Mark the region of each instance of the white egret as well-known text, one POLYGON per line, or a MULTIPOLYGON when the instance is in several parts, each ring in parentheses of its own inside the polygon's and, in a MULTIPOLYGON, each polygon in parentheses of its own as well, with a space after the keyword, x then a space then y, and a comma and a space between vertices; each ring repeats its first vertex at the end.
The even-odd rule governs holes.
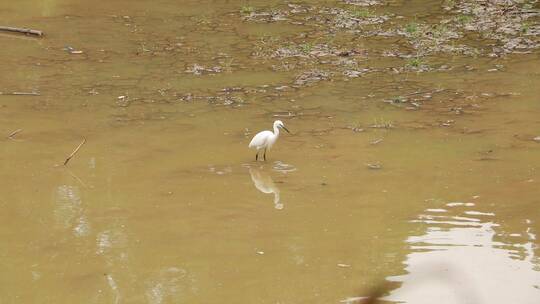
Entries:
POLYGON ((290 133, 288 129, 284 125, 282 121, 276 120, 273 124, 273 132, 267 130, 259 132, 254 136, 249 145, 249 148, 255 148, 257 151, 256 157, 256 161, 258 160, 258 156, 259 150, 264 149, 264 153, 263 157, 266 162, 266 150, 271 148, 279 137, 279 127, 290 133))

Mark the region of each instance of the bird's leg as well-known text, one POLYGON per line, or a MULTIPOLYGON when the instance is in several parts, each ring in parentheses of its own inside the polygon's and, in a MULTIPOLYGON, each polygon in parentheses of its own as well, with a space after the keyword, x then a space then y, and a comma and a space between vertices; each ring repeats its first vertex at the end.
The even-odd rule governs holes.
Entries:
POLYGON ((266 161, 266 149, 265 147, 264 154, 264 161, 266 161))
POLYGON ((256 162, 258 159, 258 154, 259 150, 257 150, 256 157, 256 162))

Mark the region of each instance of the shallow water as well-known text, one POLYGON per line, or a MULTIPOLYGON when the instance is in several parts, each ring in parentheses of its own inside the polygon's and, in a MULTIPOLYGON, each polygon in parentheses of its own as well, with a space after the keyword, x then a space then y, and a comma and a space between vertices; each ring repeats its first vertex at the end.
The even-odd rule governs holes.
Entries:
MULTIPOLYGON (((436 70, 392 72, 385 68, 403 68, 404 59, 381 56, 378 51, 404 44, 401 37, 349 39, 351 34, 337 30, 336 43, 369 51, 354 58, 360 66, 379 70, 356 78, 342 77, 341 65, 327 65, 312 58, 261 58, 253 54, 271 48, 273 41, 261 45, 261 37, 271 36, 295 42, 323 35, 313 27, 282 22, 252 22, 242 19, 243 1, 99 1, 90 3, 64 0, 1 2, 0 19, 7 25, 36 28, 46 32, 42 39, 1 33, 0 92, 39 92, 39 96, 0 95, 0 132, 6 135, 22 128, 12 139, 2 138, 0 153, 2 168, 0 275, 0 303, 355 303, 379 286, 388 286, 384 300, 411 303, 441 303, 440 294, 449 303, 537 303, 540 298, 539 199, 540 144, 532 139, 540 135, 540 65, 538 49, 497 57, 436 54, 426 59, 436 70), (270 128, 274 119, 281 119, 293 134, 283 134, 265 162, 254 162, 254 153, 246 147, 256 131, 270 128), (302 73, 316 68, 329 70, 330 78, 307 85, 294 85, 302 73), (421 107, 385 102, 397 96, 418 96, 421 107), (84 137, 88 140, 66 167, 60 165, 84 137), (67 45, 83 54, 69 54, 67 45)), ((413 18, 436 18, 444 13, 438 1, 392 1, 372 9, 413 18)), ((253 1, 248 4, 256 8, 282 7, 275 2, 253 1)), ((329 1, 326 6, 347 4, 329 1)))

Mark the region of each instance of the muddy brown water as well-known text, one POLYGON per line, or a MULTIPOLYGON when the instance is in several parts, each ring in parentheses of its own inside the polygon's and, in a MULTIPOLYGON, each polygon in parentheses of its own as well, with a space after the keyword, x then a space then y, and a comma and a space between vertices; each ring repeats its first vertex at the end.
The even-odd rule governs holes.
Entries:
MULTIPOLYGON (((5 135, 0 144, 2 192, 0 196, 0 303, 357 303, 379 286, 386 286, 384 301, 411 303, 537 303, 540 299, 540 253, 538 235, 540 228, 540 144, 533 139, 540 135, 540 61, 537 49, 495 57, 436 54, 426 60, 437 69, 425 72, 403 70, 406 59, 380 56, 380 51, 403 44, 403 37, 373 37, 352 40, 338 30, 335 43, 368 51, 355 57, 360 66, 379 70, 359 77, 344 77, 338 67, 317 60, 262 58, 253 54, 273 48, 271 37, 300 43, 304 37, 326 38, 315 26, 280 22, 253 22, 242 18, 242 10, 283 7, 284 3, 260 1, 93 1, 46 0, 40 1, 1 1, 0 19, 5 25, 35 28, 46 32, 42 39, 2 33, 0 37, 0 133, 5 135), (293 134, 283 134, 265 162, 256 162, 247 145, 255 132, 270 128, 273 120, 281 119, 293 134), (325 68, 331 76, 306 85, 296 82, 302 72, 325 68), (84 137, 88 141, 66 167, 60 165, 84 137), (396 96, 415 98, 422 105, 394 103, 396 96), (9 95, 13 92, 37 92, 39 96, 9 95), (5 137, 17 129, 23 129, 11 139, 5 137)), ((437 18, 446 13, 439 1, 389 1, 373 7, 374 12, 409 18, 437 18)), ((303 4, 345 7, 352 5, 333 1, 308 1, 303 4)))

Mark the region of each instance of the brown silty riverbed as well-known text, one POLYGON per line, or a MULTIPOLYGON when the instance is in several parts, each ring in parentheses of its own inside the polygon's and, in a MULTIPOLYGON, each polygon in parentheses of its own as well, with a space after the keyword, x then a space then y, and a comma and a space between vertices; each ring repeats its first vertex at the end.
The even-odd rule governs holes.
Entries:
POLYGON ((361 303, 362 298, 380 289, 384 301, 411 303, 538 303, 540 296, 539 228, 540 110, 539 4, 535 1, 314 1, 296 2, 264 1, 1 1, 0 22, 4 25, 40 29, 46 34, 41 38, 1 32, 0 112, 2 193, 0 197, 0 303, 361 303), (246 146, 257 131, 269 129, 276 118, 282 120, 292 133, 282 135, 263 163, 246 146), (88 140, 66 166, 61 165, 83 138, 88 140))

